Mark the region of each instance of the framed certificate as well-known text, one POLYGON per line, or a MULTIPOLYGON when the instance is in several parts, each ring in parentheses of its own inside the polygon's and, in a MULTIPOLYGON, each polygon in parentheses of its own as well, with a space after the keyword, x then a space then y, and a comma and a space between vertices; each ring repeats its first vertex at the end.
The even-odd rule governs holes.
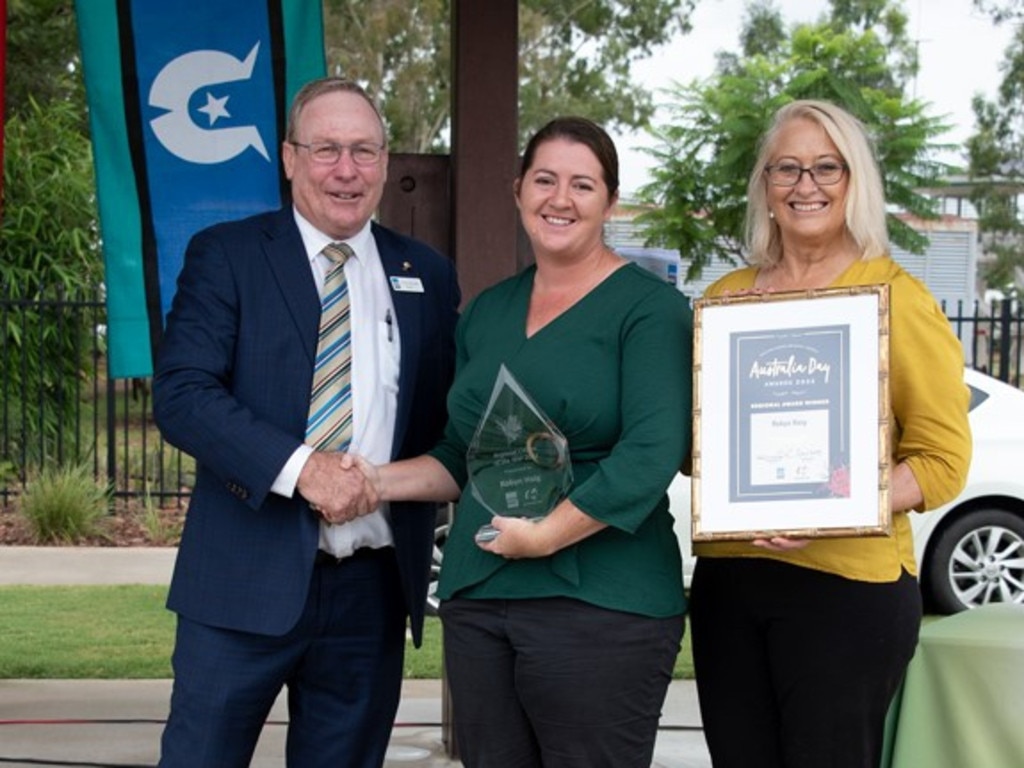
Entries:
POLYGON ((783 536, 798 538, 889 534, 890 440, 888 373, 889 294, 887 285, 697 299, 694 316, 694 394, 692 496, 692 536, 694 541, 737 540, 783 536))

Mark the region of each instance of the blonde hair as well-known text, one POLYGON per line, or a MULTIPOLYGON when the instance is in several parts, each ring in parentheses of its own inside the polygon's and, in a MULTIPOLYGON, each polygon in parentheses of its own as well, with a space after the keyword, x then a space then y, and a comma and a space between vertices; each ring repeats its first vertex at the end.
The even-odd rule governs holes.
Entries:
POLYGON ((772 267, 782 259, 782 246, 778 223, 770 217, 767 202, 767 177, 764 170, 775 150, 782 126, 795 119, 807 119, 821 126, 837 148, 848 169, 848 182, 845 210, 846 228, 862 252, 862 259, 878 258, 889 253, 884 194, 881 175, 867 131, 859 120, 843 109, 831 103, 817 100, 798 100, 785 105, 776 112, 770 126, 761 139, 758 155, 748 183, 748 203, 746 215, 746 241, 749 263, 762 268, 772 267))

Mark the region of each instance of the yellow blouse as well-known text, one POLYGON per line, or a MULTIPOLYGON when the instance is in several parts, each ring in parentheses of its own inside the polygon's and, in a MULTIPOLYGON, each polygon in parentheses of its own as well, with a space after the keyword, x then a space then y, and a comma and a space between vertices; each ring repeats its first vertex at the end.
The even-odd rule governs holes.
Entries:
MULTIPOLYGON (((972 446, 967 413, 970 393, 963 381, 963 351, 944 314, 926 287, 889 257, 855 262, 829 286, 834 287, 881 284, 890 284, 890 362, 889 375, 894 463, 906 462, 924 494, 923 510, 936 508, 954 498, 963 488, 970 462, 972 446)), ((766 551, 746 542, 703 542, 694 544, 694 554, 707 557, 766 557, 866 582, 891 582, 898 578, 902 569, 917 575, 911 529, 906 510, 894 511, 892 535, 885 537, 857 537, 817 539, 802 549, 785 552, 766 551)), ((733 271, 709 286, 704 295, 711 296, 752 288, 758 269, 750 267, 733 271)))

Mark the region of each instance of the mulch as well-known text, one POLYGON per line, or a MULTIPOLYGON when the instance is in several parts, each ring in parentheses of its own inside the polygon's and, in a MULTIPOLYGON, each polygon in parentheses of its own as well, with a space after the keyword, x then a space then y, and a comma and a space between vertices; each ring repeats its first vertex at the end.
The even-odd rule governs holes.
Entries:
POLYGON ((133 547, 146 546, 172 546, 177 545, 186 510, 183 505, 157 509, 160 522, 156 527, 167 533, 162 536, 154 537, 142 511, 133 509, 117 509, 101 520, 98 533, 75 542, 57 542, 37 541, 28 522, 15 507, 9 506, 0 508, 0 546, 66 546, 70 544, 85 546, 133 547))

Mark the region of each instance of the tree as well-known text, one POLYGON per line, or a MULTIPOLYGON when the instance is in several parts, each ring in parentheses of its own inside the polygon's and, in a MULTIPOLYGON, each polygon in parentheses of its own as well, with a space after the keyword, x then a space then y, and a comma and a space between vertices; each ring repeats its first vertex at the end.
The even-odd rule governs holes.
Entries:
POLYGON ((78 73, 80 60, 73 0, 8 0, 6 84, 5 91, 5 113, 8 118, 27 112, 30 116, 36 106, 67 100, 74 102, 79 108, 79 130, 87 135, 87 114, 85 107, 84 85, 78 73))
MULTIPOLYGON (((5 334, 4 352, 0 364, 9 439, 25 450, 31 461, 42 462, 55 454, 65 438, 60 425, 75 424, 73 417, 80 407, 68 382, 85 373, 80 366, 92 366, 92 356, 83 354, 92 329, 79 327, 56 309, 62 299, 84 294, 94 298, 102 278, 92 165, 83 87, 77 62, 77 29, 71 0, 8 0, 8 47, 2 223, 0 227, 0 293, 15 304, 5 307, 1 332, 5 334), (12 421, 21 412, 26 417, 12 421)), ((10 444, 5 449, 20 454, 10 444)))
POLYGON ((100 284, 101 274, 89 139, 80 132, 81 113, 70 100, 55 100, 44 106, 31 100, 5 123, 4 191, 5 197, 0 236, 0 294, 6 303, 0 330, 5 336, 0 374, 4 396, 0 411, 9 424, 7 449, 14 456, 27 454, 32 462, 43 463, 71 439, 60 427, 72 424, 81 404, 71 395, 76 389, 68 383, 91 372, 94 357, 86 354, 93 329, 78 326, 61 302, 80 298, 95 299, 100 284))
POLYGON ((42 106, 30 99, 26 107, 7 121, 5 128, 4 182, 5 200, 3 221, 0 225, 0 282, 15 291, 32 291, 32 285, 69 291, 81 287, 96 287, 102 278, 93 184, 92 158, 89 139, 80 132, 80 114, 72 101, 62 99, 42 106))
POLYGON ((324 4, 325 44, 329 72, 359 81, 377 101, 389 125, 391 146, 394 150, 409 152, 437 151, 444 148, 443 131, 447 125, 450 96, 450 42, 447 0, 327 0, 324 4))
MULTIPOLYGON (((872 132, 884 178, 886 199, 903 210, 920 217, 935 217, 935 203, 914 190, 934 183, 950 168, 934 159, 946 146, 931 143, 948 128, 939 119, 927 116, 925 104, 905 97, 903 88, 916 69, 915 51, 906 36, 906 18, 896 4, 874 0, 833 0, 831 14, 814 23, 797 25, 782 35, 782 18, 769 1, 748 7, 741 36, 742 54, 719 56, 717 72, 709 79, 674 86, 670 122, 652 133, 659 143, 650 153, 657 159, 651 181, 639 194, 652 208, 640 218, 650 244, 677 249, 688 266, 688 279, 693 279, 714 259, 742 262, 746 186, 756 155, 757 143, 772 114, 785 103, 802 98, 824 99, 840 104, 859 117, 872 132)), ((928 241, 896 217, 889 216, 892 241, 909 250, 922 252, 928 241)))
MULTIPOLYGON (((646 127, 653 113, 652 95, 631 81, 631 64, 650 55, 655 46, 668 42, 677 32, 688 32, 693 0, 519 0, 520 57, 519 130, 521 141, 556 114, 578 114, 593 118, 610 129, 646 127)), ((450 0, 325 0, 325 35, 329 71, 354 78, 365 85, 379 103, 389 125, 391 147, 402 152, 445 152, 450 118, 450 0)))
POLYGON ((96 288, 101 278, 101 261, 94 195, 92 160, 73 0, 8 0, 7 80, 5 93, 4 214, 0 230, 0 282, 17 292, 32 284, 69 291, 82 286, 96 288))
POLYGON ((1016 23, 1015 32, 1006 50, 1001 68, 1003 75, 995 100, 991 101, 977 95, 972 102, 975 119, 975 132, 967 141, 969 175, 972 182, 971 200, 979 214, 979 225, 985 250, 991 259, 985 266, 983 275, 988 285, 1002 289, 1022 284, 1024 269, 1024 222, 1021 217, 1020 203, 1024 185, 1024 23, 1024 0, 1012 0, 996 3, 976 1, 976 6, 990 14, 995 24, 1016 23))
POLYGON ((993 19, 994 23, 999 24, 1009 21, 1014 21, 1019 22, 1024 16, 1024 0, 974 0, 974 5, 980 10, 988 14, 993 19))

